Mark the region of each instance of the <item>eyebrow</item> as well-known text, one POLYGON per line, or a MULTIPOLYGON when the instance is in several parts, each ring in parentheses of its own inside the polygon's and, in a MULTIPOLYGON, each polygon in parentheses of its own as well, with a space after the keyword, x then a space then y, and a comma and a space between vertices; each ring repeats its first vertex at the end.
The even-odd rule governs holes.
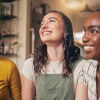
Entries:
POLYGON ((56 19, 57 21, 57 18, 53 17, 48 18, 51 19, 56 19))
MULTIPOLYGON (((52 19, 58 20, 58 19, 54 17, 50 17, 49 20, 52 19)), ((44 22, 44 20, 40 21, 43 22, 44 22)))
POLYGON ((96 25, 92 25, 88 27, 91 29, 92 28, 100 28, 100 26, 96 25))

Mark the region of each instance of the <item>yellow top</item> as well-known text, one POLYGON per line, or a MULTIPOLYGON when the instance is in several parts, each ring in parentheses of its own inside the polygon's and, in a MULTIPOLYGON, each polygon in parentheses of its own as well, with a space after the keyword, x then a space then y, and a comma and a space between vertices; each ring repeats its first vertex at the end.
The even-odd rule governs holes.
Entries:
POLYGON ((21 84, 20 75, 16 66, 12 61, 6 58, 0 56, 0 100, 9 100, 7 99, 8 97, 9 92, 10 93, 12 98, 12 100, 21 100, 21 84))

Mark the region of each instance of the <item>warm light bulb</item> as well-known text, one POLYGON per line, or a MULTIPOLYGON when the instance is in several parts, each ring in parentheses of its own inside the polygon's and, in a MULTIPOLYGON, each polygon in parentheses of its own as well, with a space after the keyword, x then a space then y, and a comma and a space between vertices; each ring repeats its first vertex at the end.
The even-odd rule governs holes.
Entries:
POLYGON ((79 7, 80 5, 81 2, 82 4, 82 0, 66 0, 66 4, 69 8, 73 9, 74 8, 75 9, 79 7))

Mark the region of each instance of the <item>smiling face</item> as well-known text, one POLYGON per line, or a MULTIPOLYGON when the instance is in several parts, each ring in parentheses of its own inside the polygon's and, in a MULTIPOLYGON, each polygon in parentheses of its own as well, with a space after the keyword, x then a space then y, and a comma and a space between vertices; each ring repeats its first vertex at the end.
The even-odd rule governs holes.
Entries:
POLYGON ((64 23, 62 18, 60 14, 53 12, 51 12, 46 15, 44 17, 41 23, 41 26, 39 30, 40 37, 43 43, 48 44, 52 44, 50 43, 55 44, 59 44, 63 42, 64 36, 64 23))
POLYGON ((100 61, 100 12, 95 12, 91 14, 86 20, 84 24, 84 35, 82 39, 84 47, 84 50, 86 54, 86 56, 88 59, 92 59, 100 61))

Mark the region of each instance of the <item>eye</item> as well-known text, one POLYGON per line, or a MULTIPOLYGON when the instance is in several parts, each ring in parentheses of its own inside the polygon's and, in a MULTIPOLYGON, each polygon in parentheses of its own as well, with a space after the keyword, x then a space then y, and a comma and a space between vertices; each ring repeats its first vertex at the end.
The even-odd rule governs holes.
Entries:
POLYGON ((94 29, 90 30, 90 32, 91 34, 98 33, 98 31, 94 29))
POLYGON ((45 22, 41 22, 41 26, 40 24, 41 27, 44 23, 45 22))
POLYGON ((52 19, 50 19, 50 22, 56 22, 56 20, 52 19))

